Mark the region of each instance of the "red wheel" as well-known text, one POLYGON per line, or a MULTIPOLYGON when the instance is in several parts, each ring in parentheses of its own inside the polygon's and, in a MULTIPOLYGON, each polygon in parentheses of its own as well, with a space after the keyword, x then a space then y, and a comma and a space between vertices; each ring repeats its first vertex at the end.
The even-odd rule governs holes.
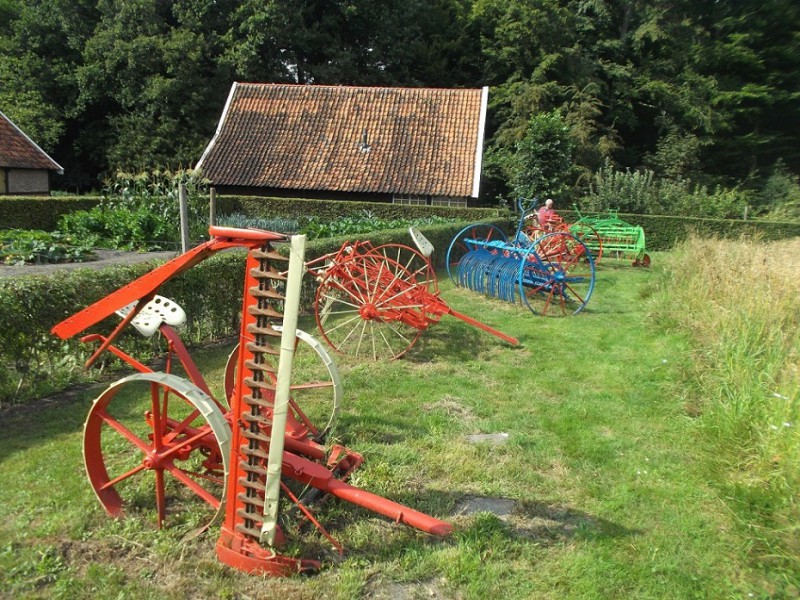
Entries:
POLYGON ((387 266, 398 265, 402 267, 406 275, 412 276, 418 284, 423 285, 429 292, 434 294, 438 293, 438 282, 430 261, 418 251, 410 246, 398 244, 385 244, 375 248, 370 252, 377 256, 379 260, 388 259, 387 266))
POLYGON ((209 525, 222 511, 231 433, 224 416, 215 401, 191 383, 174 375, 162 373, 137 373, 113 384, 95 400, 86 421, 83 442, 86 471, 93 489, 106 512, 116 518, 130 512, 155 512, 157 527, 161 527, 167 519, 173 524, 196 528, 201 524, 209 525))
POLYGON ((356 357, 383 360, 399 358, 413 346, 429 322, 426 317, 423 303, 427 282, 420 282, 400 264, 392 259, 369 253, 364 255, 357 255, 342 263, 323 280, 318 288, 315 301, 316 320, 321 334, 328 344, 337 351, 356 357))
POLYGON ((598 232, 591 226, 583 224, 574 224, 568 231, 579 238, 587 247, 590 251, 595 265, 599 263, 603 254, 603 246, 602 239, 598 232))

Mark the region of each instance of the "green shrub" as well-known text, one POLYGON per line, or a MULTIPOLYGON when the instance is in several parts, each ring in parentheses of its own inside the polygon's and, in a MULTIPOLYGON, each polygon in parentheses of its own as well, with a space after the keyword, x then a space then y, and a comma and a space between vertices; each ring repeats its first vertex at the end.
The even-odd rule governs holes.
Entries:
POLYGON ((50 233, 38 230, 30 230, 13 229, 9 230, 0 230, 0 263, 17 265, 28 263, 38 264, 45 263, 72 262, 83 262, 94 258, 91 245, 84 240, 77 240, 73 237, 57 233, 50 233))
POLYGON ((766 181, 761 193, 760 205, 768 211, 767 219, 775 220, 783 220, 800 221, 800 177, 791 173, 781 159, 775 165, 774 171, 766 181))
POLYGON ((88 240, 100 247, 141 250, 152 250, 178 246, 180 242, 180 220, 179 187, 182 183, 186 187, 191 240, 198 240, 205 237, 207 230, 207 182, 192 170, 166 171, 156 171, 149 173, 132 174, 120 172, 106 182, 101 205, 87 211, 79 211, 62 217, 58 228, 66 233, 88 240))
POLYGON ((217 225, 238 228, 252 228, 283 233, 295 233, 299 231, 299 224, 297 219, 293 219, 277 217, 276 218, 252 217, 239 212, 223 215, 217 216, 217 225))
POLYGON ((300 231, 305 234, 311 239, 368 234, 378 231, 390 229, 406 229, 412 226, 422 226, 447 223, 453 221, 443 217, 435 216, 416 218, 380 219, 368 214, 358 217, 344 217, 331 221, 325 221, 317 217, 310 217, 302 227, 300 231))
POLYGON ((59 219, 62 215, 82 210, 89 210, 100 203, 101 197, 62 197, 58 198, 36 197, 6 197, 0 196, 0 226, 4 228, 29 229, 35 229, 51 232, 57 229, 59 219))
POLYGON ((508 164, 510 171, 506 174, 510 180, 515 196, 532 197, 560 196, 568 189, 567 178, 570 172, 574 147, 569 133, 569 129, 558 110, 547 113, 534 115, 530 120, 524 137, 517 145, 513 157, 508 164))
POLYGON ((628 169, 620 171, 607 164, 593 175, 588 194, 581 201, 582 210, 598 212, 617 210, 627 213, 645 214, 682 215, 691 217, 725 219, 741 217, 750 201, 750 194, 738 188, 725 188, 717 186, 711 190, 706 186, 692 184, 689 180, 677 179, 656 178, 651 170, 632 171, 628 169))
POLYGON ((435 216, 466 221, 476 221, 499 217, 508 213, 506 208, 474 208, 416 205, 404 205, 385 202, 316 200, 304 198, 285 198, 225 195, 217 197, 217 214, 241 213, 249 217, 268 218, 288 218, 300 221, 312 215, 324 221, 332 221, 342 217, 358 217, 367 212, 375 218, 382 219, 411 219, 435 216))

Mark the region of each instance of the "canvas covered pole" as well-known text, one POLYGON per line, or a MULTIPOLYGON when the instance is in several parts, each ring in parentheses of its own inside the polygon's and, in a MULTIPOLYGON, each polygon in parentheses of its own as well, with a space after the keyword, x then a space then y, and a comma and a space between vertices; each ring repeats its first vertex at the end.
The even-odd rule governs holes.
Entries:
POLYGON ((284 441, 290 393, 291 374, 295 345, 302 279, 304 270, 305 235, 296 235, 291 238, 289 267, 286 284, 282 330, 269 451, 268 456, 262 528, 260 539, 261 543, 274 546, 277 530, 277 524, 280 494, 280 485, 284 448, 284 441))

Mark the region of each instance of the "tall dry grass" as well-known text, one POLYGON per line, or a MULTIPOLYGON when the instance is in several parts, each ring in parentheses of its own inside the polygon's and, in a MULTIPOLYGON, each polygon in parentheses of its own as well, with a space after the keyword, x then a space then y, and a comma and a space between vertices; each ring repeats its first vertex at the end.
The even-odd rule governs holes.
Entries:
POLYGON ((732 499, 744 523, 760 536, 762 561, 776 560, 786 569, 800 568, 800 529, 797 524, 800 513, 800 239, 768 243, 744 239, 737 241, 692 237, 668 257, 665 269, 665 284, 657 314, 689 335, 695 352, 688 373, 690 411, 694 413, 727 497, 732 499))

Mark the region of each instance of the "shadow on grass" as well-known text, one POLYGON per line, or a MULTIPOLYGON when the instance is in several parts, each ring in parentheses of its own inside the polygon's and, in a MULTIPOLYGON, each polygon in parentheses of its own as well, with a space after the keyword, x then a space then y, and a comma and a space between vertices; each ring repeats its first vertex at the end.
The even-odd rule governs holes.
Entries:
MULTIPOLYGON (((502 333, 519 339, 520 345, 515 347, 507 342, 463 321, 450 316, 444 316, 442 322, 432 325, 428 330, 424 331, 417 344, 401 359, 411 363, 427 363, 439 360, 451 362, 462 362, 471 361, 480 356, 500 348, 522 348, 528 336, 518 336, 516 332, 502 331, 502 333)), ((522 316, 530 317, 530 314, 522 316)))
POLYGON ((53 438, 77 432, 82 429, 93 400, 110 384, 111 380, 100 383, 73 386, 53 395, 19 405, 14 405, 0 410, 0 464, 16 453, 42 444, 53 438))
MULTIPOLYGON (((535 501, 517 501, 510 499, 480 497, 452 492, 419 490, 415 493, 395 495, 391 500, 450 523, 454 526, 453 535, 442 538, 435 536, 423 536, 422 543, 426 545, 439 543, 463 545, 478 537, 490 544, 500 542, 535 543, 537 547, 548 547, 578 540, 588 541, 623 538, 642 534, 640 530, 632 529, 585 512, 560 504, 535 501), (465 503, 476 499, 485 501, 485 507, 497 502, 514 506, 509 512, 498 516, 488 509, 465 514, 462 510, 465 503)), ((403 555, 418 533, 413 528, 396 525, 386 518, 362 508, 339 500, 327 519, 323 516, 323 521, 331 533, 343 532, 367 520, 370 527, 384 529, 386 534, 364 536, 352 550, 353 554, 390 558, 403 555)))

